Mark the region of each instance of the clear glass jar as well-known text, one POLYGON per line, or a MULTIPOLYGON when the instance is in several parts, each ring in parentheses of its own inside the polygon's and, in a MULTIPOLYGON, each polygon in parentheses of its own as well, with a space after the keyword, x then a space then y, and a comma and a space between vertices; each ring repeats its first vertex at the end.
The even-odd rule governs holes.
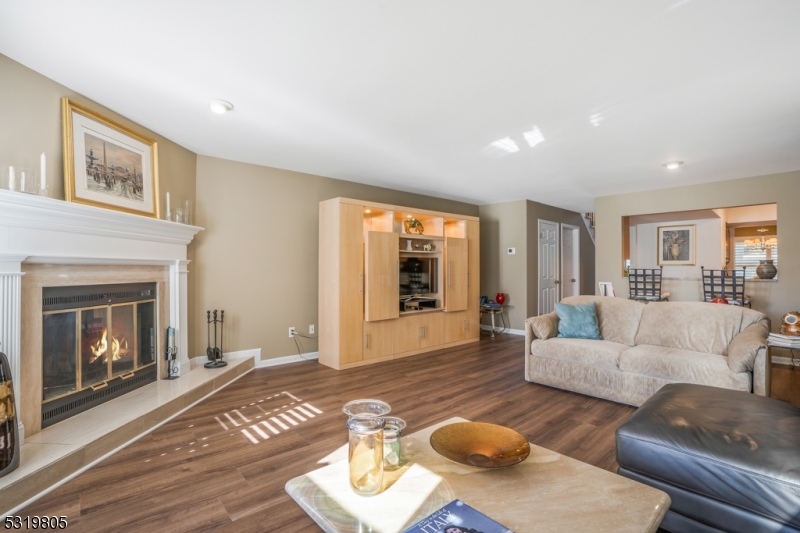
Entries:
POLYGON ((348 402, 343 406, 342 411, 350 417, 368 418, 369 417, 380 417, 391 413, 391 407, 387 403, 380 400, 372 399, 360 399, 348 402))
POLYGON ((395 417, 384 417, 385 425, 383 433, 383 458, 385 471, 392 471, 398 469, 402 460, 401 451, 401 432, 406 427, 406 423, 402 419, 395 417))
POLYGON ((382 488, 384 468, 383 453, 383 439, 384 419, 379 417, 359 418, 353 417, 346 422, 349 432, 349 470, 351 487, 358 495, 370 496, 378 493, 382 488))

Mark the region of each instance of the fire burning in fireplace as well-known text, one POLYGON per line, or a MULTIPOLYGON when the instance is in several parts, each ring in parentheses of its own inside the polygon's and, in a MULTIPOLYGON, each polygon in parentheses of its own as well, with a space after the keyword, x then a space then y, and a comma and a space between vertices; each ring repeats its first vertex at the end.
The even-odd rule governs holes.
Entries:
MULTIPOLYGON (((94 363, 99 358, 103 356, 102 363, 108 363, 108 351, 107 330, 104 330, 101 339, 89 346, 93 356, 89 360, 90 364, 94 363)), ((123 355, 129 354, 128 341, 124 337, 118 338, 112 336, 111 347, 111 361, 117 361, 121 360, 123 355)))

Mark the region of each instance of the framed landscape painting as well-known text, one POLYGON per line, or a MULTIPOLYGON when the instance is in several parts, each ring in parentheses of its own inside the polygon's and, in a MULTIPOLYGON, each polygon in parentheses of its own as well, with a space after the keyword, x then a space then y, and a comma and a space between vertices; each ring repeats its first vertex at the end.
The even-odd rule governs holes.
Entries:
POLYGON ((136 214, 159 218, 157 161, 157 142, 66 98, 62 98, 65 190, 65 200, 136 214))
POLYGON ((696 249, 696 225, 681 225, 679 226, 663 226, 657 228, 657 242, 658 266, 694 266, 696 263, 695 255, 696 249))

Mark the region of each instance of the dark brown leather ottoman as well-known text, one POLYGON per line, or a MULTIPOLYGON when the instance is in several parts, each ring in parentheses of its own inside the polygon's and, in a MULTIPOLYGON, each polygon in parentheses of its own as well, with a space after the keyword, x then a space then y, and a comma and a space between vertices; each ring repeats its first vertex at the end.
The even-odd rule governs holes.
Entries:
POLYGON ((745 533, 800 532, 800 409, 784 402, 744 392, 691 384, 669 384, 647 400, 616 432, 618 473, 666 492, 673 501, 661 527, 674 533, 707 533, 718 532, 745 533))

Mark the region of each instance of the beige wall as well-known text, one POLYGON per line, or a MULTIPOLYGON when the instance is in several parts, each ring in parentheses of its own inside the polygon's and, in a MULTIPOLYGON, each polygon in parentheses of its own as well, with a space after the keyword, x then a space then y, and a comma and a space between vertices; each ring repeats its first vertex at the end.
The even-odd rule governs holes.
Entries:
MULTIPOLYGON (((38 171, 40 153, 45 152, 47 159, 47 180, 50 197, 64 199, 61 116, 61 97, 67 97, 133 129, 157 141, 159 154, 159 172, 161 199, 163 204, 165 192, 169 191, 173 201, 195 200, 195 186, 196 154, 92 101, 62 85, 0 54, 0 187, 7 188, 8 166, 14 166, 17 171, 27 169, 38 171)), ((195 322, 192 315, 194 294, 193 265, 190 264, 189 287, 190 321, 195 322)), ((190 245, 187 258, 193 259, 194 251, 190 245)))
MULTIPOLYGON (((596 267, 597 279, 612 282, 619 296, 627 297, 627 280, 622 276, 621 257, 621 216, 701 209, 733 207, 777 202, 778 237, 780 245, 780 260, 778 282, 748 283, 746 290, 753 298, 753 308, 770 315, 773 331, 779 331, 781 316, 788 311, 800 309, 800 233, 794 229, 800 226, 800 171, 697 185, 601 197, 595 200, 597 248, 596 267)), ((775 354, 783 356, 789 355, 776 349, 775 354)))
MULTIPOLYGON (((293 326, 307 336, 309 324, 319 325, 317 315, 318 287, 318 213, 320 201, 340 196, 398 205, 477 216, 479 208, 474 205, 278 169, 202 156, 197 157, 197 224, 206 228, 197 238, 195 271, 196 281, 195 319, 190 328, 194 336, 195 356, 203 354, 206 346, 205 311, 211 309, 225 309, 225 351, 233 351, 260 348, 264 359, 298 354, 294 342, 288 336, 288 327, 293 326)), ((317 351, 317 341, 299 338, 303 354, 317 351)))
POLYGON ((594 285, 595 252, 593 243, 580 214, 570 211, 528 200, 480 206, 481 228, 481 294, 493 299, 499 291, 507 294, 508 315, 511 329, 523 329, 525 319, 538 314, 538 220, 542 219, 562 224, 569 224, 579 228, 580 236, 581 280, 581 294, 591 293, 594 285), (516 255, 507 255, 508 247, 516 247, 516 255))
POLYGON ((498 292, 504 292, 507 298, 506 305, 510 307, 506 310, 511 329, 522 329, 528 312, 528 249, 526 217, 526 200, 480 206, 481 230, 481 294, 493 300, 498 292), (507 250, 510 246, 516 249, 515 255, 508 255, 507 250))

